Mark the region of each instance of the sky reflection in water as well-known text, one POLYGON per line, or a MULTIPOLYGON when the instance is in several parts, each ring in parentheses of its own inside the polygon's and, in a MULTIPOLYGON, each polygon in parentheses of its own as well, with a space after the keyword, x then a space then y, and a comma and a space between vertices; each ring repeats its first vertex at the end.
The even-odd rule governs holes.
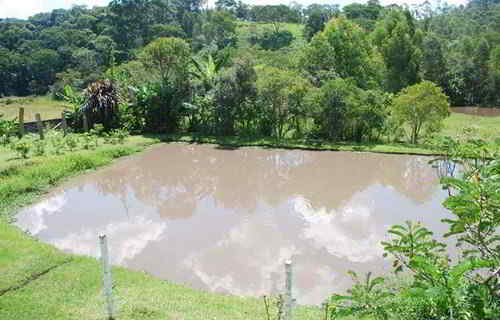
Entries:
POLYGON ((446 195, 439 187, 437 173, 427 164, 428 158, 360 153, 292 151, 245 148, 237 150, 222 150, 206 145, 169 144, 156 147, 145 153, 122 160, 109 167, 76 179, 55 190, 43 201, 18 214, 18 225, 44 241, 70 252, 98 256, 98 234, 108 234, 113 263, 148 272, 158 277, 202 289, 239 295, 257 296, 278 293, 283 287, 283 262, 293 256, 295 273, 295 290, 299 303, 319 303, 331 293, 343 291, 351 283, 346 273, 350 269, 360 272, 389 272, 389 263, 382 258, 381 241, 390 225, 410 220, 420 221, 439 233, 446 229, 439 221, 448 213, 440 206, 446 195))

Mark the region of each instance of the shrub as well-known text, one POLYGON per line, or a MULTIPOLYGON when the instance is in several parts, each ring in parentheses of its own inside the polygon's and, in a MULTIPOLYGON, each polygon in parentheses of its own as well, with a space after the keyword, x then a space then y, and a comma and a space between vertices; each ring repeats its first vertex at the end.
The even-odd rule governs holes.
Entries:
POLYGON ((42 156, 44 155, 46 151, 45 148, 46 144, 44 140, 38 139, 33 142, 34 148, 34 154, 37 156, 42 156))
POLYGON ((11 143, 11 149, 15 152, 21 157, 25 159, 29 158, 28 157, 29 152, 31 148, 30 143, 26 141, 21 139, 20 141, 14 142, 11 143))
POLYGON ((424 81, 420 83, 406 88, 397 95, 392 104, 392 115, 396 122, 407 129, 411 143, 417 143, 422 131, 424 131, 429 134, 440 130, 444 119, 450 115, 449 108, 448 98, 437 85, 429 81, 424 81))
POLYGON ((66 136, 64 140, 65 140, 66 145, 70 151, 72 151, 76 149, 78 145, 78 139, 75 135, 71 134, 70 134, 66 136))

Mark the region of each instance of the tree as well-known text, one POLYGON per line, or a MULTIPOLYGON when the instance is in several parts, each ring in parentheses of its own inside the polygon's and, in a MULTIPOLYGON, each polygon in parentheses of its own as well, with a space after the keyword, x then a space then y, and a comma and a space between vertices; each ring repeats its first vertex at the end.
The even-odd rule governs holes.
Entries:
POLYGON ((371 87, 375 72, 373 65, 372 56, 373 50, 366 36, 366 34, 360 27, 342 16, 333 19, 326 25, 325 30, 315 36, 305 51, 306 58, 304 62, 307 69, 315 75, 320 72, 334 72, 343 79, 351 78, 355 80, 357 86, 364 88, 371 87))
POLYGON ((178 127, 180 119, 183 113, 183 103, 190 100, 191 87, 189 79, 189 67, 191 60, 191 51, 188 44, 184 40, 176 38, 161 38, 152 42, 146 46, 140 56, 142 62, 148 71, 153 75, 157 75, 157 81, 153 76, 149 84, 140 89, 136 112, 142 114, 145 122, 146 130, 153 132, 174 132, 178 127))
POLYGON ((216 86, 214 89, 215 111, 214 116, 217 128, 216 133, 224 135, 231 135, 235 133, 237 120, 241 120, 245 121, 244 117, 245 113, 244 107, 252 104, 255 100, 257 92, 256 87, 256 82, 257 76, 252 63, 249 59, 240 59, 235 61, 233 66, 220 75, 217 80, 216 86))
POLYGON ((375 132, 382 130, 386 116, 386 111, 387 97, 383 94, 377 91, 371 90, 364 90, 356 86, 354 81, 351 78, 346 80, 339 78, 326 82, 318 91, 312 91, 309 97, 313 112, 314 122, 319 135, 330 140, 354 140, 360 142, 364 139, 370 140, 375 132))
POLYGON ((297 134, 300 134, 300 121, 305 115, 307 110, 306 105, 305 98, 311 86, 309 83, 298 74, 290 71, 286 71, 275 68, 265 68, 259 76, 257 81, 259 102, 258 103, 262 109, 261 129, 265 135, 272 135, 278 139, 283 139, 288 131, 295 129, 297 134))
POLYGON ((423 41, 422 48, 422 68, 421 66, 423 77, 424 79, 435 83, 443 87, 447 86, 447 81, 446 77, 448 72, 447 67, 446 60, 444 56, 443 48, 441 40, 434 34, 430 33, 431 34, 427 34, 423 41))
POLYGON ((420 46, 422 37, 420 32, 416 30, 412 16, 409 12, 396 9, 391 9, 386 15, 384 19, 379 22, 374 32, 374 41, 381 53, 384 60, 387 71, 386 82, 387 80, 387 89, 392 92, 398 92, 403 88, 414 84, 419 81, 419 76, 421 56, 420 46))
POLYGON ((171 81, 184 81, 187 79, 188 71, 188 67, 191 60, 191 51, 188 44, 184 40, 177 38, 167 38, 159 38, 147 45, 143 50, 141 54, 141 59, 145 66, 151 71, 158 74, 164 83, 171 81))
POLYGON ((442 121, 449 115, 449 107, 448 98, 437 85, 429 81, 423 81, 423 82, 406 88, 401 91, 393 101, 392 108, 392 115, 398 123, 408 128, 411 143, 417 143, 423 129, 430 133, 440 130, 442 125, 442 121))
POLYGON ((372 31, 379 16, 383 8, 380 4, 378 0, 369 0, 367 4, 352 3, 343 7, 343 11, 348 19, 352 20, 368 31, 372 31))
POLYGON ((317 9, 309 13, 307 17, 305 24, 304 31, 304 35, 307 41, 311 41, 312 37, 319 32, 323 31, 324 27, 331 17, 330 13, 331 12, 317 9))

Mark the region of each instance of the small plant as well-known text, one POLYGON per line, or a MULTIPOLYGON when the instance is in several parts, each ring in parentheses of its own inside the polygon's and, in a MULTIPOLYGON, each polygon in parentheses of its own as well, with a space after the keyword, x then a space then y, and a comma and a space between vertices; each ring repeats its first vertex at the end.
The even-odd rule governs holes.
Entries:
POLYGON ((45 141, 40 139, 33 141, 34 149, 34 154, 37 156, 42 156, 44 155, 46 150, 45 149, 45 141))
POLYGON ((97 137, 89 133, 85 133, 81 136, 83 137, 83 148, 87 150, 96 148, 98 146, 97 137))
POLYGON ((281 295, 278 296, 273 298, 274 297, 263 296, 263 298, 266 314, 266 320, 279 320, 283 319, 284 311, 284 297, 281 295))
POLYGON ((59 133, 54 131, 50 131, 52 132, 49 132, 48 136, 52 145, 54 152, 57 155, 59 155, 63 153, 63 149, 65 144, 64 137, 59 133))
POLYGON ((78 145, 78 140, 76 136, 72 134, 65 136, 65 141, 66 145, 70 151, 74 151, 78 145))
POLYGON ((30 144, 26 141, 22 140, 18 140, 20 141, 14 142, 11 145, 11 149, 15 152, 21 157, 27 160, 30 149, 30 144))
POLYGON ((105 135, 105 141, 106 143, 115 144, 122 144, 126 141, 125 140, 129 135, 128 131, 124 129, 115 129, 109 134, 105 135))
POLYGON ((95 124, 93 129, 90 130, 90 133, 93 135, 100 136, 104 136, 106 132, 104 126, 101 124, 95 124))

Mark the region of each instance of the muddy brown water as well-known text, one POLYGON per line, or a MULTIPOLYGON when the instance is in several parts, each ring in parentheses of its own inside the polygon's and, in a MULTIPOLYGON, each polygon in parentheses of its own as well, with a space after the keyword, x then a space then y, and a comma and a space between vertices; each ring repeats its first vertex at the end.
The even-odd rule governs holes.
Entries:
POLYGON ((473 107, 454 107, 450 109, 453 111, 451 112, 477 116, 486 117, 500 117, 500 108, 495 108, 473 107))
POLYGON ((420 221, 439 233, 445 230, 440 220, 449 214, 441 205, 447 194, 439 188, 437 172, 427 164, 429 159, 424 157, 359 153, 271 150, 252 148, 226 150, 210 145, 169 144, 157 146, 145 152, 119 161, 108 167, 72 180, 51 192, 45 200, 18 213, 17 224, 38 238, 66 251, 98 257, 98 234, 109 235, 111 262, 136 270, 143 270, 157 277, 200 289, 237 295, 256 296, 279 293, 283 286, 284 261, 291 257, 294 262, 294 293, 301 304, 317 304, 334 292, 342 293, 351 283, 346 271, 390 273, 390 261, 383 258, 380 241, 386 239, 385 232, 391 225, 409 220, 420 221))

